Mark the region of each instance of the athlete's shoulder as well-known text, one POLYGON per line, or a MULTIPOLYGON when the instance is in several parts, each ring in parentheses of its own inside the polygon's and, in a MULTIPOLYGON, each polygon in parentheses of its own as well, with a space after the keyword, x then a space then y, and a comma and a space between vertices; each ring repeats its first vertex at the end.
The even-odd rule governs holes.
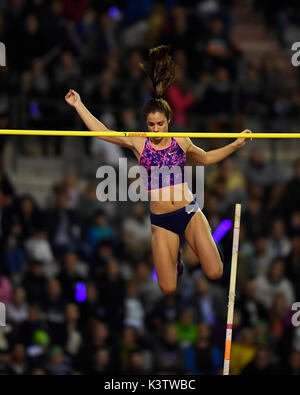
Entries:
POLYGON ((175 139, 175 140, 182 149, 186 152, 188 149, 191 143, 190 139, 185 137, 177 137, 173 139, 175 139))
POLYGON ((144 147, 146 140, 147 142, 147 137, 133 136, 135 137, 131 137, 132 145, 133 143, 134 148, 138 149, 142 149, 144 147))

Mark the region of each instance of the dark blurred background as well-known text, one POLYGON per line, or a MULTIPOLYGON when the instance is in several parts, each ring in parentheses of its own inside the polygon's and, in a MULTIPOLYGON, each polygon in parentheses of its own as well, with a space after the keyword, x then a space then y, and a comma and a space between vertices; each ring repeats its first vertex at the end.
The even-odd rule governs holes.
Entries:
MULTIPOLYGON (((151 236, 148 205, 140 202, 99 202, 96 197, 96 170, 101 165, 118 166, 119 157, 127 157, 131 164, 137 164, 129 151, 94 138, 66 137, 1 136, 0 191, 1 234, 0 243, 0 299, 7 307, 7 326, 0 328, 0 374, 89 374, 98 375, 110 373, 141 374, 175 373, 222 374, 232 242, 232 230, 219 241, 225 257, 224 276, 218 281, 207 280, 190 248, 184 246, 185 271, 174 295, 164 296, 152 276, 151 236)), ((300 107, 299 70, 291 65, 291 46, 300 36, 300 6, 296 1, 146 0, 109 1, 75 0, 0 0, 0 41, 6 44, 8 66, 0 68, 0 128, 55 130, 86 130, 74 109, 67 105, 64 98, 69 89, 77 90, 88 109, 112 130, 145 131, 141 116, 142 105, 152 94, 150 85, 137 64, 147 56, 150 47, 170 43, 172 55, 180 67, 176 83, 165 94, 175 114, 170 130, 223 132, 250 129, 254 132, 299 132, 299 113, 300 107)), ((300 374, 300 328, 292 325, 292 304, 300 299, 300 163, 299 140, 255 139, 234 155, 217 165, 205 169, 205 193, 204 212, 214 232, 224 218, 233 220, 234 203, 243 203, 231 361, 231 375, 300 374)), ((206 150, 218 148, 231 140, 213 139, 192 140, 206 150)))

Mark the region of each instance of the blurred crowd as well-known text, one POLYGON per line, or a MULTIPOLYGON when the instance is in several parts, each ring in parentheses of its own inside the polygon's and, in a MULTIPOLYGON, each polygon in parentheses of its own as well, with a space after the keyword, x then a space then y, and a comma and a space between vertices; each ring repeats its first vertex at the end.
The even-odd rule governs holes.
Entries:
MULTIPOLYGON (((235 20, 233 9, 235 0, 190 0, 186 1, 160 0, 95 1, 91 0, 15 0, 10 2, 2 0, 0 4, 0 41, 5 42, 7 53, 7 67, 0 67, 0 128, 13 127, 32 129, 81 129, 85 127, 63 100, 70 88, 77 90, 90 111, 113 130, 140 130, 144 128, 141 116, 141 106, 152 94, 150 83, 138 65, 146 59, 149 48, 162 44, 170 44, 172 55, 179 66, 177 81, 166 93, 166 97, 174 111, 172 129, 200 130, 230 130, 235 123, 248 116, 262 117, 266 120, 299 116, 299 94, 295 86, 288 88, 283 74, 276 64, 276 60, 267 56, 252 63, 244 60, 243 53, 231 36, 235 20)), ((42 155, 60 155, 62 138, 42 138, 39 142, 42 155)), ((17 148, 23 153, 31 154, 25 139, 17 148)), ((86 153, 94 152, 86 139, 86 153)))
MULTIPOLYGON (((31 194, 21 195, 5 170, 5 161, 3 156, 0 165, 0 202, 1 224, 0 247, 0 301, 6 304, 7 325, 0 328, 0 374, 47 374, 51 375, 80 374, 98 375, 116 373, 132 374, 169 373, 221 374, 223 362, 232 241, 232 230, 219 243, 224 255, 224 274, 219 281, 208 281, 190 247, 183 245, 184 275, 179 279, 176 293, 164 296, 155 280, 151 251, 151 232, 148 204, 140 202, 101 202, 96 198, 97 185, 90 183, 83 190, 74 173, 67 173, 49 192, 46 207, 40 207, 31 194)), ((260 66, 244 63, 242 52, 231 37, 234 1, 207 0, 165 1, 19 0, 0 0, 0 39, 7 47, 7 67, 0 67, 0 128, 12 127, 17 116, 17 127, 51 129, 82 129, 74 112, 62 99, 70 88, 77 90, 90 110, 112 129, 137 130, 142 127, 139 108, 151 94, 151 87, 137 64, 145 59, 149 48, 159 44, 170 44, 173 56, 181 68, 176 82, 165 94, 174 111, 173 129, 199 129, 202 121, 210 130, 227 130, 234 110, 245 116, 280 117, 298 116, 297 91, 286 92, 284 78, 271 60, 262 58, 260 66), (215 122, 207 125, 210 116, 215 122)), ((223 219, 233 219, 234 203, 241 202, 243 206, 231 359, 231 373, 244 375, 281 374, 300 374, 300 327, 292 324, 292 304, 300 299, 300 158, 295 162, 290 176, 257 150, 250 154, 245 170, 241 171, 234 156, 213 167, 205 178, 204 212, 214 232, 223 219)), ((47 143, 54 143, 54 153, 59 156, 61 139, 40 139, 43 155, 52 155, 47 143)), ((105 163, 119 158, 121 151, 110 152, 105 163)), ((86 148, 87 153, 98 151, 94 139, 86 148)), ((28 152, 25 138, 18 149, 28 152)))
POLYGON ((298 0, 289 0, 282 2, 279 0, 267 0, 262 2, 257 0, 253 0, 252 5, 254 10, 260 13, 263 18, 265 23, 269 30, 274 33, 284 48, 290 49, 290 45, 298 40, 300 28, 300 6, 298 0))
MULTIPOLYGON (((74 174, 69 173, 49 191, 49 198, 45 208, 39 207, 31 195, 19 196, 6 173, 3 162, 0 182, 1 232, 0 300, 6 305, 7 325, 0 328, 0 373, 6 374, 107 374, 112 372, 125 374, 168 373, 220 374, 223 360, 232 241, 232 231, 227 233, 219 243, 224 255, 224 274, 219 281, 211 281, 206 278, 193 252, 187 245, 183 245, 184 274, 179 279, 176 293, 167 296, 162 293, 155 279, 151 251, 151 229, 147 202, 101 202, 96 198, 97 185, 91 184, 82 191, 74 174)), ((295 162, 291 178, 287 177, 278 166, 266 160, 263 154, 256 151, 251 154, 244 173, 239 170, 234 157, 229 157, 213 169, 205 179, 205 199, 204 210, 213 232, 224 219, 233 219, 234 203, 241 202, 243 206, 239 253, 236 301, 233 326, 233 341, 231 359, 231 374, 300 374, 300 326, 293 326, 293 304, 300 299, 300 158, 295 162)))

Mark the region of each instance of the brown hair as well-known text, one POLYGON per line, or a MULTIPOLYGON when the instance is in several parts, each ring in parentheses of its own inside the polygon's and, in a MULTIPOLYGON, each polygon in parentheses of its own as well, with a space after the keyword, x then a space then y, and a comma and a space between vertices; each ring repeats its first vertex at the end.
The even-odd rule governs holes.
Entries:
POLYGON ((162 45, 149 50, 149 55, 150 59, 149 62, 139 63, 140 66, 151 80, 155 96, 155 97, 147 101, 143 109, 143 114, 145 121, 148 114, 156 112, 162 112, 166 117, 169 122, 172 117, 172 111, 167 101, 163 99, 163 95, 166 89, 170 87, 176 78, 176 72, 177 66, 169 54, 170 47, 168 46, 162 45))

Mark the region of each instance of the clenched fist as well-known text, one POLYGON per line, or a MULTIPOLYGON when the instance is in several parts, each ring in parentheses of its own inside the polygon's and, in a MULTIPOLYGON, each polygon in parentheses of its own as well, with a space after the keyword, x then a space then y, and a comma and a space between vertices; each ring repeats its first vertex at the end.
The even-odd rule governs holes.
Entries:
POLYGON ((79 103, 80 105, 81 100, 80 95, 75 91, 71 89, 70 89, 66 96, 65 97, 66 102, 70 105, 74 107, 76 107, 79 103))
MULTIPOLYGON (((235 145, 237 149, 242 148, 246 143, 246 142, 250 140, 251 142, 252 138, 250 137, 246 137, 248 138, 240 137, 242 138, 238 138, 234 141, 234 145, 235 145)), ((240 133, 250 134, 253 133, 249 130, 247 129, 240 133)))

